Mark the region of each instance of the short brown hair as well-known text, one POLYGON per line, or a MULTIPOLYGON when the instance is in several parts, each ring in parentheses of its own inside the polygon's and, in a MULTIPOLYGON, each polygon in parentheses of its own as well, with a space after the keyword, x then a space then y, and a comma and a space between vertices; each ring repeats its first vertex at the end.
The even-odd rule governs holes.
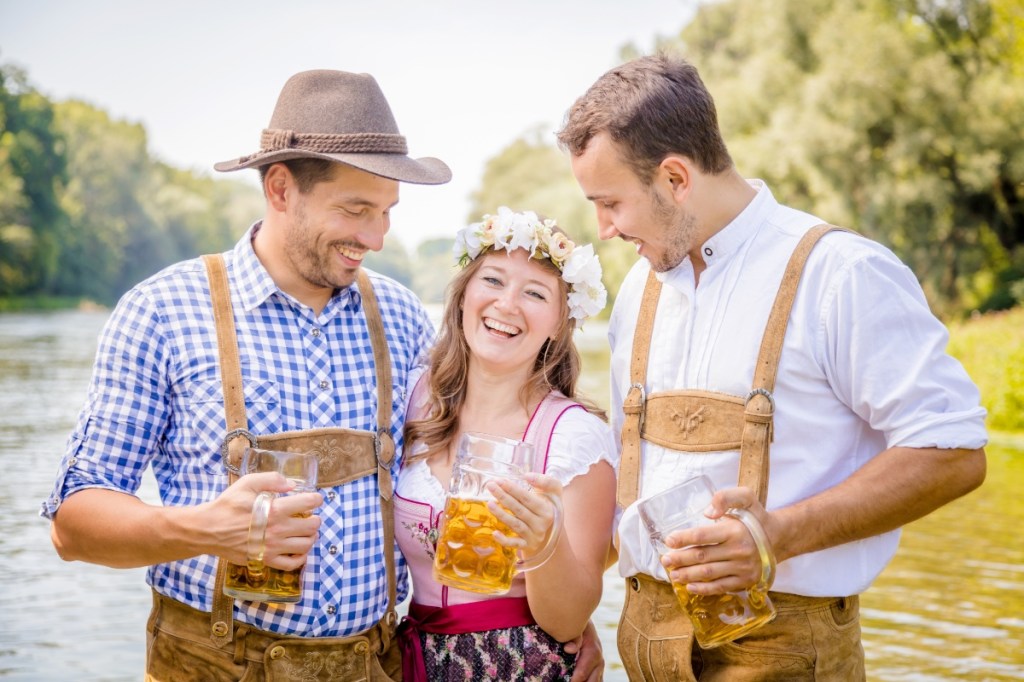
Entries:
MULTIPOLYGON (((317 183, 331 180, 334 176, 336 168, 339 164, 337 162, 316 158, 302 157, 279 162, 286 166, 296 181, 300 193, 307 194, 317 183)), ((259 166, 260 181, 262 185, 269 167, 274 164, 259 166)))
POLYGON ((682 59, 661 54, 634 59, 605 73, 573 105, 567 114, 564 126, 558 134, 559 144, 575 156, 582 154, 594 135, 605 132, 621 147, 626 161, 642 181, 649 182, 655 169, 667 155, 674 153, 683 155, 693 160, 703 172, 717 174, 732 166, 732 161, 719 130, 715 104, 694 66, 682 59))

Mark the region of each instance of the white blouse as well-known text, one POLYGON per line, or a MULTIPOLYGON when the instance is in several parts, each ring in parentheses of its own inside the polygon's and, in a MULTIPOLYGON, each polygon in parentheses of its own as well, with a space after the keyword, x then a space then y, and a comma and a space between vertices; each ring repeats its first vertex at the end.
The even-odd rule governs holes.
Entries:
MULTIPOLYGON (((432 472, 425 458, 402 467, 396 488, 395 507, 396 539, 408 564, 413 584, 413 600, 421 604, 439 606, 483 600, 490 597, 446 587, 441 590, 432 578, 432 567, 440 517, 444 507, 446 490, 432 472)), ((564 412, 554 428, 548 453, 546 472, 567 488, 576 477, 585 473, 596 463, 606 461, 615 469, 618 465, 618 452, 609 426, 597 417, 580 408, 573 408, 564 412)), ((517 575, 510 596, 524 590, 523 575, 517 575)))

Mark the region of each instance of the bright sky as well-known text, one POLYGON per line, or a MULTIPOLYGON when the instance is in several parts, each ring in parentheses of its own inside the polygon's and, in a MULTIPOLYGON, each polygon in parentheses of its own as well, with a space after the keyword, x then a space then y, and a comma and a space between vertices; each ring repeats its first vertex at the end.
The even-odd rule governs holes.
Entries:
MULTIPOLYGON (((439 187, 402 186, 401 205, 394 210, 392 230, 411 248, 427 237, 451 236, 466 222, 470 193, 477 188, 486 161, 521 134, 537 128, 551 140, 569 106, 600 74, 617 63, 620 48, 630 42, 645 53, 654 47, 656 37, 674 35, 691 17, 695 0, 294 0, 290 2, 251 0, 150 2, 135 0, 0 0, 0 63, 24 66, 33 85, 52 99, 81 98, 117 117, 145 125, 152 153, 172 165, 213 174, 212 164, 256 151, 283 83, 296 71, 323 68, 372 73, 382 87, 413 156, 438 156, 453 169, 454 181, 439 187)), ((236 172, 256 184, 256 171, 236 172)))

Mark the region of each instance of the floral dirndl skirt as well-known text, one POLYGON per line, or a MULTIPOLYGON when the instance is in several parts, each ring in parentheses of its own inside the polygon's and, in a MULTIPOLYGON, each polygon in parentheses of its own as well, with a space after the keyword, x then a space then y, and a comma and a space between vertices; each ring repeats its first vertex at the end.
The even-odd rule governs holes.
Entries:
POLYGON ((499 680, 503 682, 569 681, 575 666, 575 654, 567 654, 562 645, 536 625, 529 625, 462 634, 449 635, 419 632, 427 677, 433 682, 460 682, 484 680, 499 680))

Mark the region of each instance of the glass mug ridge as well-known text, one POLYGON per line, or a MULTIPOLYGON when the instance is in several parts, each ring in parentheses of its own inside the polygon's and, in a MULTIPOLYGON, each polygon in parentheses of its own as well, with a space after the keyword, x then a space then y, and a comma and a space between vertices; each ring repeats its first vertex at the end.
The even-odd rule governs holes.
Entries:
MULTIPOLYGON (((301 600, 304 566, 291 570, 286 570, 265 566, 263 561, 266 527, 272 501, 279 494, 265 491, 258 494, 253 505, 248 538, 247 564, 243 566, 228 562, 223 590, 226 595, 243 600, 284 603, 294 603, 301 600)), ((317 482, 317 459, 315 453, 288 452, 255 448, 245 449, 240 468, 241 475, 260 472, 278 472, 294 484, 293 493, 315 491, 317 482)))
MULTIPOLYGON (((746 590, 708 596, 689 594, 684 584, 670 583, 682 609, 693 625, 695 639, 702 648, 713 648, 740 638, 775 618, 776 610, 768 595, 768 590, 774 577, 775 562, 761 524, 753 514, 743 509, 729 509, 726 514, 740 521, 752 535, 761 557, 762 572, 758 583, 746 590)), ((710 504, 714 489, 708 476, 699 475, 638 502, 638 512, 652 544, 661 556, 671 551, 663 541, 671 532, 716 522, 704 516, 704 512, 710 504)))
POLYGON ((537 470, 536 451, 530 443, 470 431, 461 436, 453 468, 434 559, 433 574, 435 580, 447 586, 483 594, 505 594, 510 590, 515 573, 534 569, 543 564, 552 553, 561 528, 561 507, 558 497, 549 495, 555 506, 555 521, 544 548, 533 557, 526 559, 520 557, 516 549, 502 545, 493 536, 496 531, 507 537, 515 537, 515 533, 489 510, 487 503, 495 498, 487 491, 487 482, 506 478, 526 487, 525 474, 537 470))

